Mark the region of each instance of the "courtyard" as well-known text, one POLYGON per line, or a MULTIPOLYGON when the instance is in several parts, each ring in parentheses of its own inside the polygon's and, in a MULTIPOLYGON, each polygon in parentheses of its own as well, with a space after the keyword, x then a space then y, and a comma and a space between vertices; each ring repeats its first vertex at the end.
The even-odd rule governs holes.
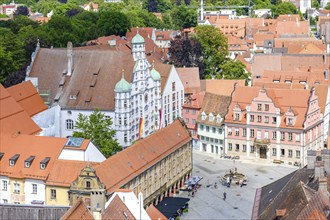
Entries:
POLYGON ((183 197, 190 198, 188 212, 183 214, 180 218, 181 220, 188 219, 251 219, 253 205, 256 189, 268 184, 292 172, 297 169, 297 167, 286 165, 273 164, 268 162, 264 163, 257 161, 243 159, 235 160, 213 157, 197 151, 194 151, 193 158, 193 176, 202 176, 203 178, 200 182, 202 185, 197 191, 194 197, 188 196, 188 192, 182 190, 178 196, 183 197), (220 183, 220 177, 224 175, 226 171, 233 170, 235 165, 237 171, 246 175, 248 179, 247 186, 240 187, 232 182, 230 189, 220 183), (223 194, 225 191, 227 195, 225 202, 223 199, 223 194), (215 182, 217 182, 217 188, 213 187, 215 182))

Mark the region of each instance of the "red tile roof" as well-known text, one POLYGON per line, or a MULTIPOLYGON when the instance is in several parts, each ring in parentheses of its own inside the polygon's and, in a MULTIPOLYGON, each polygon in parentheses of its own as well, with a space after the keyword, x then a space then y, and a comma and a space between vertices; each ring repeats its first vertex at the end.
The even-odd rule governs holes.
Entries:
POLYGON ((150 167, 191 140, 190 134, 182 124, 180 120, 177 120, 170 125, 139 141, 133 145, 109 158, 96 167, 95 170, 101 182, 105 184, 108 192, 112 192, 116 189, 120 188, 125 184, 150 167))
POLYGON ((60 220, 94 220, 94 218, 92 214, 87 207, 84 202, 82 198, 80 197, 70 209, 62 216, 60 220))
MULTIPOLYGON (((25 111, 23 107, 17 103, 17 102, 4 87, 0 83, 0 133, 9 133, 14 135, 17 134, 36 134, 41 131, 40 127, 31 119, 29 114, 25 111)), ((26 106, 31 106, 28 102, 26 106)), ((32 111, 29 113, 33 115, 32 111)), ((32 110, 30 107, 27 109, 32 110)))
POLYGON ((230 96, 233 90, 236 83, 240 86, 244 86, 245 84, 245 80, 226 80, 220 79, 222 80, 216 79, 212 80, 201 80, 201 90, 207 92, 220 95, 230 96))
POLYGON ((188 67, 186 68, 176 68, 178 74, 183 84, 185 93, 191 93, 189 94, 195 93, 200 91, 200 85, 199 72, 199 68, 197 67, 188 67))
POLYGON ((152 220, 167 220, 168 218, 163 215, 152 203, 146 210, 147 213, 152 220))
POLYGON ((112 201, 108 206, 102 215, 102 219, 105 220, 124 220, 128 219, 130 220, 134 220, 136 219, 132 213, 130 211, 125 204, 120 198, 118 195, 115 195, 115 197, 112 201))
POLYGON ((17 102, 31 117, 47 109, 48 108, 44 103, 42 99, 35 88, 31 82, 32 81, 27 81, 22 83, 21 83, 8 88, 7 89, 7 90, 10 94, 17 102))

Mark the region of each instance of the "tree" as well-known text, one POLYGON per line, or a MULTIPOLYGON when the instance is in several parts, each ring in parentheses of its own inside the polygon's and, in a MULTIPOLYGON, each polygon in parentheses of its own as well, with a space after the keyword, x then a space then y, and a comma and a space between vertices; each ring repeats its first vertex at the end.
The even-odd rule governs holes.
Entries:
POLYGON ((221 65, 221 72, 216 74, 215 78, 222 79, 222 78, 227 79, 243 79, 248 80, 248 78, 249 74, 245 73, 245 65, 241 62, 242 61, 229 59, 221 65))
POLYGON ((204 66, 202 60, 202 48, 200 43, 196 38, 192 38, 187 35, 189 34, 184 34, 183 36, 181 35, 177 36, 174 40, 171 40, 169 51, 171 55, 171 59, 173 64, 178 67, 194 67, 199 66, 200 78, 202 78, 204 71, 204 66))
POLYGON ((68 17, 73 17, 82 12, 83 10, 80 8, 74 8, 72 9, 71 9, 65 12, 65 15, 68 17))
POLYGON ((23 15, 23 16, 27 16, 29 15, 29 11, 27 7, 25 6, 18 6, 15 12, 14 11, 14 16, 23 15))
POLYGON ((329 10, 330 10, 330 2, 328 2, 324 9, 329 10))
POLYGON ((87 116, 79 113, 78 118, 75 125, 75 129, 73 133, 73 137, 79 137, 87 139, 90 139, 93 144, 98 147, 102 154, 107 158, 113 155, 121 150, 121 148, 115 138, 116 130, 111 129, 112 123, 112 118, 106 118, 105 115, 98 110, 95 110, 91 115, 87 116))
POLYGON ((196 10, 188 8, 184 6, 180 6, 172 9, 171 14, 173 24, 175 29, 182 29, 186 28, 195 27, 197 24, 197 18, 198 16, 196 10))
POLYGON ((219 72, 221 68, 221 66, 226 60, 227 54, 228 56, 228 51, 227 38, 222 34, 220 30, 212 26, 197 26, 195 29, 196 33, 195 34, 196 39, 201 43, 202 49, 202 53, 203 63, 205 67, 205 71, 204 78, 208 76, 209 78, 219 72))
POLYGON ((297 9, 295 5, 289 2, 281 2, 280 4, 276 5, 273 9, 273 13, 275 18, 276 18, 280 15, 285 14, 296 14, 298 13, 297 9))
POLYGON ((106 36, 111 35, 115 35, 124 36, 126 33, 130 28, 130 24, 128 19, 126 15, 121 12, 110 10, 112 11, 105 11, 100 13, 100 19, 99 19, 97 24, 100 30, 101 35, 106 36))
POLYGON ((319 9, 320 8, 320 4, 318 0, 312 0, 312 8, 319 9))
POLYGON ((157 3, 158 5, 157 0, 148 0, 147 8, 148 12, 157 12, 157 3))

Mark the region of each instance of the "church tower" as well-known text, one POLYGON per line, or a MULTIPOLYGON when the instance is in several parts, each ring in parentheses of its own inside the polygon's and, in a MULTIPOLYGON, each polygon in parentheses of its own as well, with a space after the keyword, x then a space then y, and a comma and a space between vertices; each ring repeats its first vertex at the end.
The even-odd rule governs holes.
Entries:
POLYGON ((134 61, 137 61, 139 59, 144 59, 146 58, 145 53, 145 42, 144 38, 140 35, 138 30, 137 28, 137 33, 132 39, 132 49, 131 49, 134 61))

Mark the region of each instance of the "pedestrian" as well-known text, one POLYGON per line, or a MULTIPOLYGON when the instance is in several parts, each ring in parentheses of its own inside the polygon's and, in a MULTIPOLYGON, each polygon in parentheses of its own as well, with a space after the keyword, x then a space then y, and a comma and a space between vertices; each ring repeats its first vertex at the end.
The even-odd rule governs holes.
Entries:
POLYGON ((194 191, 192 191, 192 197, 194 197, 194 191))
POLYGON ((225 202, 226 198, 226 192, 224 192, 223 195, 223 199, 225 202))

